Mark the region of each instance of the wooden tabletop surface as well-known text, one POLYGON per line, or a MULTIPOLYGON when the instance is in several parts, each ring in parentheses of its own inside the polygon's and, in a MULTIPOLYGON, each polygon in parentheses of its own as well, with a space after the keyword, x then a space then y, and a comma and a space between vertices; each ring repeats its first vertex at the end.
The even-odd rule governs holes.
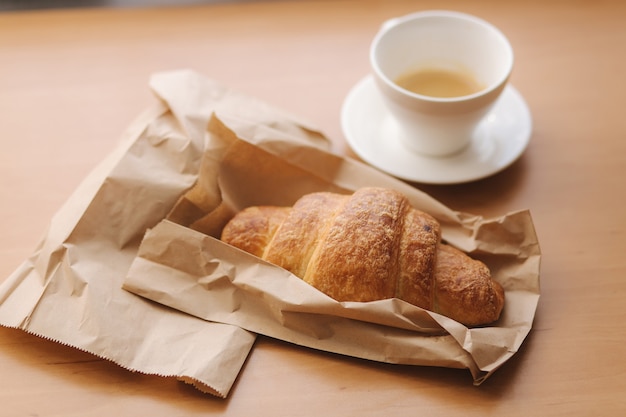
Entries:
POLYGON ((624 213, 626 190, 626 3, 621 1, 411 1, 342 0, 258 2, 179 7, 7 12, 0 14, 0 279, 5 280, 34 249, 53 215, 93 167, 115 147, 122 132, 136 116, 155 101, 147 85, 151 73, 186 67, 310 120, 334 142, 334 151, 354 156, 344 140, 339 118, 342 101, 355 83, 369 72, 367 55, 370 42, 381 23, 388 18, 422 9, 443 8, 472 13, 496 24, 509 38, 516 54, 511 82, 527 101, 533 116, 533 134, 527 151, 508 170, 486 179, 462 185, 415 185, 455 209, 491 217, 522 208, 531 210, 542 248, 542 294, 534 325, 521 350, 480 387, 474 387, 467 371, 381 364, 311 350, 260 337, 227 400, 207 395, 173 379, 131 373, 106 360, 9 328, 0 328, 0 416, 189 416, 206 414, 288 416, 382 415, 391 416, 518 415, 617 416, 626 413, 626 217, 624 213))

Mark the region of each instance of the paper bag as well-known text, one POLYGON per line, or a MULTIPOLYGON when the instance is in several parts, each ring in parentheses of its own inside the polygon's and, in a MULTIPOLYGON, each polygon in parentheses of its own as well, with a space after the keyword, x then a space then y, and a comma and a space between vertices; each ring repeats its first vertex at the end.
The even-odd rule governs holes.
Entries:
POLYGON ((524 210, 489 219, 454 211, 412 187, 358 162, 332 154, 318 148, 294 146, 276 141, 269 147, 258 147, 255 132, 231 129, 228 122, 215 115, 208 125, 211 153, 205 153, 198 182, 181 199, 167 218, 147 232, 124 283, 124 288, 136 294, 205 320, 236 325, 253 332, 316 349, 389 363, 467 368, 478 385, 515 354, 531 328, 539 295, 539 246, 529 211, 524 210), (441 222, 443 239, 485 262, 506 291, 506 302, 501 318, 490 326, 468 328, 446 317, 422 309, 396 299, 364 303, 335 301, 285 270, 227 245, 218 240, 223 225, 238 211, 247 206, 260 205, 291 206, 303 194, 318 191, 348 193, 362 186, 377 186, 397 189, 408 197, 412 205, 433 215, 441 222))
POLYGON ((83 182, 54 217, 39 246, 0 287, 0 324, 20 329, 94 354, 134 371, 182 379, 205 391, 223 397, 227 396, 255 340, 255 335, 237 326, 206 321, 136 296, 122 289, 122 284, 146 231, 159 223, 186 191, 196 183, 203 155, 210 154, 213 142, 208 140, 206 127, 212 114, 218 114, 244 134, 257 130, 260 142, 268 132, 272 132, 269 146, 280 147, 287 140, 293 147, 306 144, 325 148, 330 146, 328 140, 301 121, 252 98, 240 94, 190 71, 177 71, 154 75, 150 85, 161 101, 132 124, 117 147, 83 182))

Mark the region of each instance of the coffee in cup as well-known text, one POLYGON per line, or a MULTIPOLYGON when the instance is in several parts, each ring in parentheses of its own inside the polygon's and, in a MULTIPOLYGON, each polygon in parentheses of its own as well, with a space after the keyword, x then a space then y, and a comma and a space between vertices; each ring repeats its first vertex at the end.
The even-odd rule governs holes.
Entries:
POLYGON ((388 109, 398 125, 400 138, 409 150, 432 156, 446 156, 463 150, 471 141, 474 130, 493 106, 507 84, 513 65, 513 51, 506 37, 490 23, 470 15, 449 11, 424 11, 389 20, 384 23, 372 43, 370 51, 370 61, 375 81, 388 109))

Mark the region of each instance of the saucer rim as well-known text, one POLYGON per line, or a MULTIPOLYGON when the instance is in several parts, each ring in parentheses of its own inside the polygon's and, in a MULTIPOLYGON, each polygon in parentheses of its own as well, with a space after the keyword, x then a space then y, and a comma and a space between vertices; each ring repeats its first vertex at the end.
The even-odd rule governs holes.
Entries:
MULTIPOLYGON (((341 126, 345 139, 352 150, 366 163, 388 174, 405 181, 436 185, 459 184, 477 181, 494 175, 506 169, 519 159, 528 147, 532 135, 533 125, 531 112, 525 100, 518 90, 509 83, 505 88, 501 97, 512 101, 518 109, 516 113, 517 120, 516 125, 524 128, 516 134, 516 140, 511 142, 499 140, 495 138, 487 138, 489 144, 502 146, 506 147, 506 152, 496 152, 487 159, 498 163, 488 165, 486 169, 479 159, 469 160, 469 164, 474 164, 475 175, 464 173, 453 175, 444 175, 438 179, 428 176, 420 175, 419 169, 413 173, 399 172, 363 151, 364 140, 357 138, 350 128, 354 118, 355 98, 359 93, 375 94, 375 82, 371 74, 364 77, 351 88, 344 100, 341 110, 341 126), (367 92, 367 88, 372 90, 367 92)), ((440 157, 417 154, 407 149, 406 155, 414 155, 414 162, 427 161, 434 163, 441 162, 441 167, 464 154, 467 150, 453 155, 440 157)), ((501 100, 488 115, 497 114, 498 110, 504 107, 501 100)), ((385 121, 385 117, 390 118, 389 113, 378 117, 379 127, 385 121)), ((368 104, 359 106, 367 109, 368 104)), ((472 147, 478 139, 473 139, 472 147)), ((365 112, 360 112, 361 118, 365 112)))

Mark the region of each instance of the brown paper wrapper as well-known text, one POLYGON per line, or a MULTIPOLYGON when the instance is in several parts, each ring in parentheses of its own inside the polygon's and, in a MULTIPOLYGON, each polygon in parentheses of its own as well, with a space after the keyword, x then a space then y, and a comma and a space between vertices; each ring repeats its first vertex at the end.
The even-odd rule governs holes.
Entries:
POLYGON ((209 151, 204 154, 198 181, 177 203, 167 218, 147 232, 123 284, 125 289, 141 296, 207 321, 230 324, 261 334, 311 348, 388 363, 435 366, 469 369, 477 386, 516 353, 531 328, 539 296, 539 274, 540 250, 529 211, 518 211, 491 219, 454 211, 412 187, 358 162, 329 153, 320 148, 301 144, 264 127, 236 125, 216 113, 209 122, 209 151), (351 192, 362 186, 377 186, 397 189, 405 194, 414 206, 433 215, 442 223, 443 239, 486 263, 506 291, 506 302, 501 318, 490 326, 468 328, 448 318, 395 299, 364 303, 335 301, 286 271, 223 243, 217 239, 224 225, 239 209, 254 205, 290 206, 304 194, 317 191, 351 192))
MULTIPOLYGON (((257 336, 237 325, 205 321, 122 290, 122 283, 137 253, 144 234, 166 217, 181 196, 197 182, 207 189, 202 180, 212 177, 205 173, 198 182, 199 167, 211 168, 201 162, 221 146, 209 138, 207 125, 212 114, 218 115, 241 134, 256 136, 271 148, 307 146, 329 147, 329 141, 301 121, 252 98, 239 94, 189 71, 177 71, 154 75, 150 85, 160 101, 130 126, 118 146, 83 182, 54 217, 37 248, 0 287, 0 324, 20 329, 94 354, 134 371, 176 378, 195 385, 198 389, 223 397, 227 396, 257 336)), ((190 194, 199 211, 212 206, 213 201, 195 198, 190 194)))

